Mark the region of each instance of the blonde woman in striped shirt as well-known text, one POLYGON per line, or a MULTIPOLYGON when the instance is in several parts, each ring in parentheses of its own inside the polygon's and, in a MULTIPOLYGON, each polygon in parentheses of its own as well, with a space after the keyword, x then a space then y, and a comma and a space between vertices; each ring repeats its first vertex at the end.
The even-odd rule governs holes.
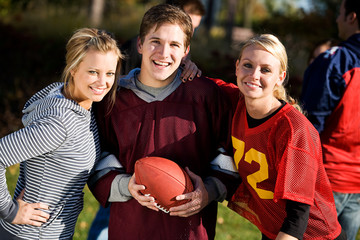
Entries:
POLYGON ((89 174, 100 155, 99 138, 96 124, 91 109, 92 103, 101 101, 108 92, 111 96, 107 106, 111 107, 113 103, 117 86, 115 80, 118 76, 122 56, 114 38, 107 32, 95 29, 84 28, 76 31, 67 44, 66 65, 63 74, 63 83, 54 83, 35 94, 25 105, 23 119, 24 128, 0 139, 0 239, 71 239, 73 235, 76 221, 83 206, 83 189, 87 181, 89 174), (20 172, 13 199, 10 195, 7 186, 5 175, 6 168, 20 162, 20 172))

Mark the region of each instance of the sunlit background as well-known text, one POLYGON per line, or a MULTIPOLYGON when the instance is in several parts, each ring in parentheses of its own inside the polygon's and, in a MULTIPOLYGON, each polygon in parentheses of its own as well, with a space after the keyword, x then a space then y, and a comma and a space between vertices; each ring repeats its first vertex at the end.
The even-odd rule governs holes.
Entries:
MULTIPOLYGON (((120 45, 137 34, 141 19, 145 11, 154 5, 166 1, 154 0, 0 0, 0 137, 21 128, 21 110, 26 100, 37 91, 52 82, 59 81, 64 64, 65 43, 76 28, 92 26, 105 29, 114 33, 120 45)), ((308 64, 309 52, 316 42, 330 38, 337 38, 336 17, 341 0, 203 0, 207 13, 200 26, 196 31, 191 46, 191 57, 206 76, 220 78, 229 82, 235 82, 235 63, 239 48, 244 40, 254 34, 263 33, 271 33, 277 35, 287 48, 289 59, 289 83, 287 87, 293 97, 298 98, 301 90, 303 73, 308 64)), ((226 208, 226 204, 220 204, 216 239, 260 239, 261 234, 255 227, 226 208)), ((97 202, 86 188, 85 205, 78 222, 74 239, 86 239, 89 227, 98 207, 97 202)), ((18 165, 8 169, 7 173, 8 181, 11 191, 14 189, 18 170, 18 165)))

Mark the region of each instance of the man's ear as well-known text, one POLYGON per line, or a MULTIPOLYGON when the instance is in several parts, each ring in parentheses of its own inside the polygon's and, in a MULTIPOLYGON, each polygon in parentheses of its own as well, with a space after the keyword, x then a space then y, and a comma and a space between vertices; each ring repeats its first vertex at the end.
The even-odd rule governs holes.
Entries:
POLYGON ((141 40, 139 35, 137 38, 137 49, 139 54, 142 54, 142 45, 141 40))
POLYGON ((185 56, 188 55, 188 54, 190 50, 190 45, 189 45, 186 50, 185 52, 185 56))
POLYGON ((347 19, 352 23, 355 23, 355 21, 357 25, 356 19, 358 22, 359 20, 357 17, 357 16, 355 12, 352 12, 347 15, 347 19))

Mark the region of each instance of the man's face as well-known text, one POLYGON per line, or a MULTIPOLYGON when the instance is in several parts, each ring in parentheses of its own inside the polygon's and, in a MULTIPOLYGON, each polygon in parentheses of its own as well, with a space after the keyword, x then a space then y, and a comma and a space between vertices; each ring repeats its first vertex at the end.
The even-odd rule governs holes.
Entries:
POLYGON ((157 28, 154 26, 145 37, 143 44, 138 38, 138 50, 142 57, 141 71, 140 73, 139 80, 145 85, 153 87, 162 87, 167 85, 172 82, 183 57, 189 52, 189 48, 185 48, 184 42, 185 38, 185 34, 178 25, 166 23, 157 28))
POLYGON ((195 31, 195 29, 199 26, 201 22, 202 16, 197 14, 191 13, 190 14, 190 10, 191 6, 187 5, 183 7, 184 12, 186 12, 190 17, 192 21, 193 31, 195 31))
POLYGON ((190 17, 192 21, 193 30, 194 32, 196 28, 200 25, 202 17, 201 15, 192 14, 188 14, 190 17))

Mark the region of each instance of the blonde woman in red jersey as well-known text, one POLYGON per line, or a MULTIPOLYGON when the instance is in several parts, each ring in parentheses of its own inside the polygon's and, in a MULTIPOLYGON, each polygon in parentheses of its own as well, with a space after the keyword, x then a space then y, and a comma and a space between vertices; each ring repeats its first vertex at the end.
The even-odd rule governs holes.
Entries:
POLYGON ((287 57, 285 48, 275 36, 268 34, 264 34, 255 37, 246 42, 241 51, 240 56, 236 63, 237 84, 242 94, 241 94, 233 120, 232 135, 235 163, 243 182, 236 191, 229 203, 229 207, 257 226, 262 233, 262 239, 347 239, 338 222, 333 198, 330 185, 323 166, 320 139, 317 131, 301 112, 300 108, 291 97, 287 96, 284 86, 287 74, 287 57))

